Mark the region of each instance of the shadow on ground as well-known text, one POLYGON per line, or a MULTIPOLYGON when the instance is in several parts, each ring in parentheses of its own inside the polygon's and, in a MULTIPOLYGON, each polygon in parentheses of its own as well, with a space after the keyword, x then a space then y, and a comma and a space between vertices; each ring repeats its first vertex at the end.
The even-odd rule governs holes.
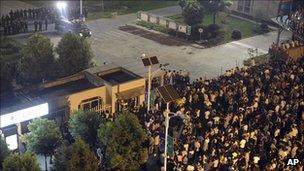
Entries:
POLYGON ((173 46, 180 46, 189 45, 189 43, 179 38, 171 36, 148 31, 134 26, 128 25, 124 26, 119 27, 120 30, 136 35, 140 36, 147 39, 151 40, 164 45, 173 46))

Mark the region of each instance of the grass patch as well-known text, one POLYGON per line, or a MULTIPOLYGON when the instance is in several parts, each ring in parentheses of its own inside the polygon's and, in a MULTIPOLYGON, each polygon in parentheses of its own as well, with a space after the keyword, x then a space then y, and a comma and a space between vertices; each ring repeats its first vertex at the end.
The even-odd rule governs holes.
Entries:
MULTIPOLYGON (((253 57, 254 60, 256 65, 259 65, 265 63, 269 60, 270 56, 268 53, 266 54, 265 54, 253 57)), ((244 66, 251 66, 251 62, 252 58, 249 58, 243 61, 244 66)))
MULTIPOLYGON (((253 30, 258 27, 259 27, 259 25, 255 23, 230 16, 225 16, 222 12, 221 16, 217 17, 216 18, 216 24, 220 25, 221 29, 223 33, 223 38, 219 44, 226 43, 232 41, 231 35, 232 31, 236 29, 240 30, 242 34, 242 38, 252 37, 250 36, 259 35, 253 30)), ((202 24, 200 25, 207 26, 213 23, 213 19, 212 15, 206 15, 203 20, 202 24)), ((179 23, 184 23, 183 15, 180 14, 176 15, 167 17, 179 23)))

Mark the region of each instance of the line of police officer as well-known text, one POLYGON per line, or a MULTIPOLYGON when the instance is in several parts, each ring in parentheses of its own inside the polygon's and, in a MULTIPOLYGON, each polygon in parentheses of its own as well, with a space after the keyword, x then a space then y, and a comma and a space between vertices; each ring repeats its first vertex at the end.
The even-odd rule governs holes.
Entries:
POLYGON ((42 31, 42 26, 44 23, 45 27, 46 30, 48 26, 48 22, 53 23, 55 19, 55 9, 53 8, 46 8, 42 7, 44 8, 30 9, 19 10, 13 11, 11 10, 8 15, 4 16, 2 14, 0 26, 3 27, 3 31, 4 35, 9 35, 28 32, 29 31, 28 26, 29 28, 29 24, 34 24, 35 31, 42 31))

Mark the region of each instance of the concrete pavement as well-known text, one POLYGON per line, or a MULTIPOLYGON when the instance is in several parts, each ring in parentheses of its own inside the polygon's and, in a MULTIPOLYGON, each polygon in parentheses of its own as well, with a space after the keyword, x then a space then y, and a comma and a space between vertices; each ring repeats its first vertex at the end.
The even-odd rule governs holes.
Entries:
MULTIPOLYGON (((248 48, 258 48, 260 54, 266 53, 270 44, 276 40, 276 32, 272 32, 236 41, 210 48, 203 49, 199 46, 193 44, 181 46, 167 46, 142 37, 119 30, 117 27, 136 22, 136 14, 128 14, 109 19, 101 19, 89 21, 87 23, 88 27, 92 30, 92 37, 88 39, 91 42, 93 51, 95 55, 95 61, 101 66, 105 63, 113 63, 124 67, 140 75, 145 76, 147 72, 143 66, 139 58, 142 53, 149 55, 154 55, 158 56, 161 63, 170 63, 169 69, 182 70, 188 70, 192 79, 195 79, 199 77, 206 77, 208 78, 217 76, 225 72, 225 70, 238 66, 243 66, 243 60, 249 58, 249 56, 247 52, 248 48)), ((148 12, 164 16, 177 14, 181 12, 178 6, 152 10, 148 12)), ((55 46, 56 46, 61 37, 55 34, 48 34, 55 46)), ((284 39, 287 39, 291 36, 288 34, 283 34, 284 39)))

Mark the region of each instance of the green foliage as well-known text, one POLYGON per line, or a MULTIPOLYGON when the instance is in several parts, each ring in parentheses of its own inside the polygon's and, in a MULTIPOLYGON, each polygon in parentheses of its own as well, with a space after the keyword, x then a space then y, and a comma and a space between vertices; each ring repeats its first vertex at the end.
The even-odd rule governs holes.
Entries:
POLYGON ((15 80, 17 67, 19 61, 21 57, 21 54, 22 44, 12 39, 5 37, 1 36, 0 39, 0 55, 1 83, 1 93, 9 91, 13 89, 12 82, 14 78, 15 80))
POLYGON ((102 124, 104 120, 103 119, 97 112, 91 111, 77 111, 72 114, 69 120, 69 130, 72 135, 75 139, 78 137, 82 138, 85 142, 89 144, 93 147, 94 147, 97 142, 97 131, 100 125, 101 124, 102 124))
POLYGON ((147 137, 146 133, 140 124, 137 118, 134 114, 128 113, 123 113, 113 122, 109 122, 101 126, 98 132, 98 137, 101 143, 106 146, 106 158, 109 162, 109 164, 112 169, 129 170, 138 170, 141 164, 145 163, 148 157, 147 153, 147 149, 142 147, 143 142, 145 141, 147 137))
POLYGON ((35 34, 28 39, 26 44, 22 50, 22 56, 19 68, 19 73, 20 75, 19 80, 21 84, 35 83, 40 82, 44 79, 48 80, 56 75, 56 63, 53 51, 53 45, 48 37, 44 36, 40 34, 35 34))
POLYGON ((20 155, 16 154, 12 154, 10 155, 4 160, 3 165, 3 171, 40 171, 40 168, 35 154, 31 153, 25 153, 20 155))
POLYGON ((203 9, 200 4, 197 0, 182 0, 180 4, 182 8, 182 14, 184 18, 184 20, 187 24, 191 26, 195 26, 201 23, 203 19, 203 9))
POLYGON ((26 135, 26 140, 29 150, 34 152, 38 154, 41 154, 45 156, 49 156, 53 154, 54 154, 55 149, 60 146, 62 139, 61 134, 58 127, 57 127, 55 122, 51 120, 45 119, 39 119, 41 118, 34 120, 28 125, 29 132, 27 136, 26 135))
POLYGON ((71 151, 67 145, 66 143, 63 143, 60 147, 56 149, 56 151, 54 155, 54 160, 53 169, 56 171, 63 171, 68 170, 68 162, 70 159, 71 155, 71 151))
POLYGON ((56 50, 59 56, 59 60, 58 61, 62 69, 63 76, 64 75, 69 75, 74 74, 90 67, 91 65, 91 61, 93 57, 93 54, 89 42, 84 38, 72 33, 66 33, 60 41, 56 50))
POLYGON ((233 0, 200 0, 200 2, 206 11, 207 14, 212 14, 213 16, 213 23, 214 25, 216 21, 216 17, 219 11, 223 11, 224 10, 229 8, 227 7, 229 7, 233 4, 233 0))
POLYGON ((98 169, 98 160, 94 154, 90 149, 89 145, 87 145, 84 141, 80 139, 76 139, 75 143, 72 145, 70 155, 71 153, 70 158, 68 161, 68 170, 74 171, 75 170, 90 171, 94 171, 98 169))
POLYGON ((241 39, 242 35, 242 34, 240 30, 233 30, 231 34, 231 38, 236 40, 241 39))
POLYGON ((9 154, 9 150, 7 145, 3 137, 0 135, 0 171, 2 168, 2 163, 4 160, 9 154))

